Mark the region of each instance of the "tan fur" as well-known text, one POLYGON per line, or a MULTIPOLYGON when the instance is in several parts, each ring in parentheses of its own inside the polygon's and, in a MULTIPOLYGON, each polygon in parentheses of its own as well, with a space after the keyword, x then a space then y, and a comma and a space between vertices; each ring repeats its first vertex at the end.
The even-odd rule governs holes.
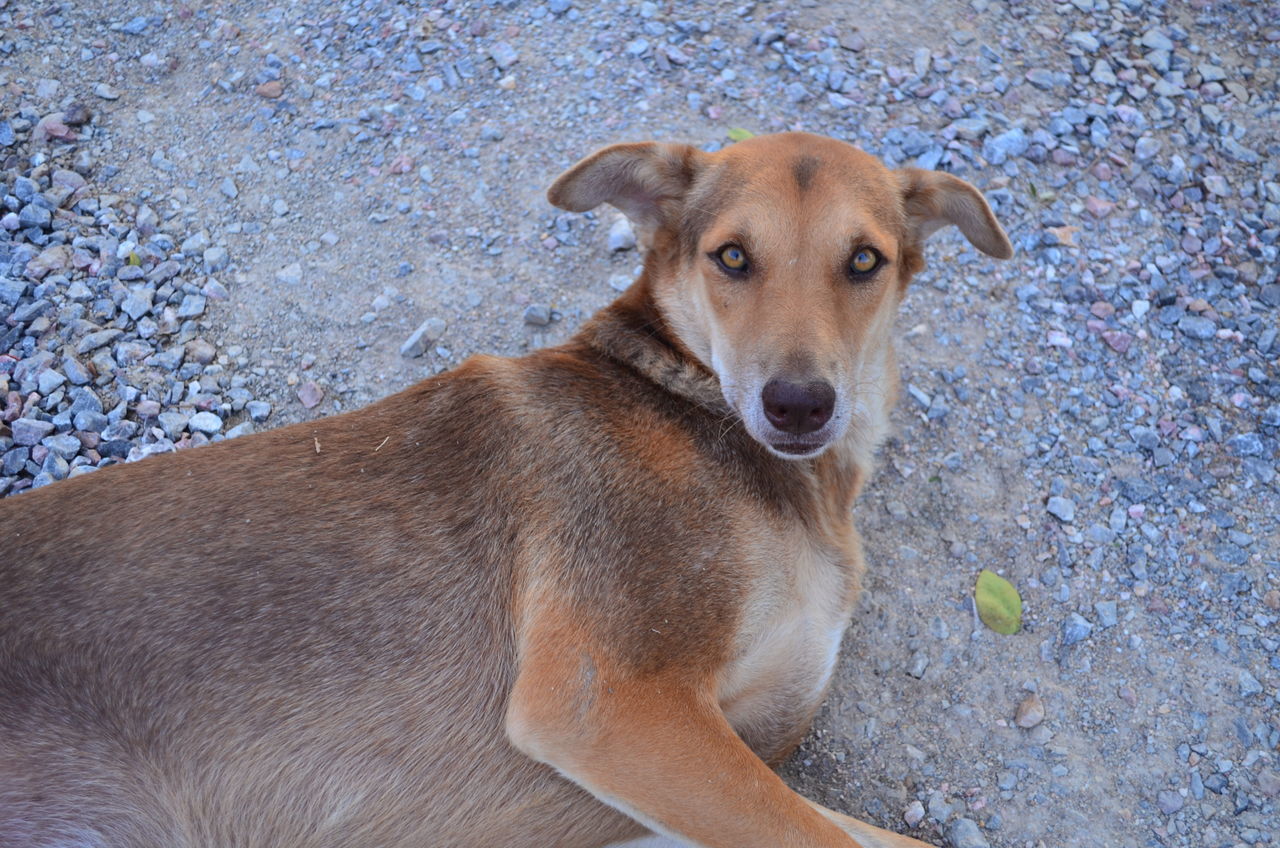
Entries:
POLYGON ((1008 255, 1008 242, 978 192, 954 177, 891 171, 842 142, 790 133, 751 140, 712 156, 681 145, 632 144, 602 150, 564 174, 549 196, 571 210, 612 202, 652 232, 644 275, 567 344, 514 360, 481 357, 357 412, 113 468, 0 501, 0 845, 28 848, 195 848, 199 846, 552 846, 588 848, 656 831, 694 845, 907 848, 923 844, 807 803, 768 769, 797 745, 824 693, 864 566, 851 512, 897 389, 889 333, 895 308, 930 231, 951 222, 988 253, 1008 255), (779 375, 835 385, 835 415, 795 459, 759 417, 761 383, 779 375), (753 275, 729 280, 710 257, 728 240, 751 253, 753 275), (887 260, 874 277, 853 280, 845 270, 851 250, 871 245, 887 260))

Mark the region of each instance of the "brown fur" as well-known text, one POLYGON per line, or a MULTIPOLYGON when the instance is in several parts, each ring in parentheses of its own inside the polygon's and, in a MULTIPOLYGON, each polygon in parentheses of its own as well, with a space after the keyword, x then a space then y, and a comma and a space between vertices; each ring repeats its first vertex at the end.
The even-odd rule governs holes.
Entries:
MULTIPOLYGON (((0 502, 0 845, 30 848, 195 848, 199 846, 600 846, 654 828, 698 845, 905 848, 922 844, 814 806, 791 791, 767 768, 797 744, 822 698, 836 646, 858 590, 863 558, 850 514, 893 393, 887 326, 912 262, 856 285, 839 276, 850 249, 870 239, 889 261, 918 248, 937 214, 981 231, 985 204, 972 188, 897 177, 851 147, 811 136, 788 135, 745 142, 715 157, 679 145, 625 145, 597 152, 556 182, 550 197, 570 209, 613 202, 654 233, 644 276, 567 344, 513 360, 481 357, 357 412, 104 470, 0 502), (735 361, 835 374, 873 356, 885 384, 851 388, 868 411, 811 458, 786 459, 749 430, 706 346, 729 338, 735 361), (714 274, 705 253, 726 237, 748 242, 760 274, 736 289, 714 274), (822 159, 805 190, 790 163, 822 159), (769 203, 796 220, 789 226, 765 215, 769 203)), ((976 238, 997 247, 1004 237, 993 217, 976 238)))

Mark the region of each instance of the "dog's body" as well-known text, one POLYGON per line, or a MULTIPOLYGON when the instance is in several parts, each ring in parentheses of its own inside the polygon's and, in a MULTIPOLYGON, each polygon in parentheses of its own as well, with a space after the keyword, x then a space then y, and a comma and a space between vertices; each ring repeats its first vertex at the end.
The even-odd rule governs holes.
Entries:
MULTIPOLYGON (((779 391, 765 372, 765 414, 782 435, 762 436, 734 395, 751 382, 719 339, 728 323, 699 313, 728 307, 691 291, 688 216, 672 224, 670 202, 703 191, 693 209, 707 210, 711 158, 686 148, 635 145, 604 150, 562 177, 551 197, 570 209, 612 202, 655 233, 645 276, 566 345, 511 361, 484 356, 363 410, 85 476, 0 503, 0 846, 127 846, 599 846, 654 830, 700 846, 921 846, 805 802, 766 768, 797 745, 825 691, 863 569, 851 511, 895 392, 887 323, 919 255, 910 236, 875 249, 896 277, 867 285, 857 361, 825 368, 821 351, 783 351, 787 369, 804 371, 779 391), (834 397, 810 389, 835 371, 834 397)), ((792 154, 833 164, 851 148, 807 135, 757 140, 760 155, 792 154)))

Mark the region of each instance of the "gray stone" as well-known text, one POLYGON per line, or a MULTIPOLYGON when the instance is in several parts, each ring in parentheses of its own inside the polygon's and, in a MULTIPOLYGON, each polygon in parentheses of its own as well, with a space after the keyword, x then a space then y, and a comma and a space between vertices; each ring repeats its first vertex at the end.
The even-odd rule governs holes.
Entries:
POLYGON ((525 323, 535 326, 548 326, 551 322, 551 310, 546 305, 531 305, 525 309, 523 317, 525 323))
POLYGON ((10 307, 15 306, 19 301, 25 292, 28 284, 26 281, 13 279, 6 277, 0 276, 0 304, 10 307))
POLYGON ((187 426, 194 432, 200 432, 210 435, 218 433, 222 430, 223 424, 222 420, 214 413, 205 411, 194 414, 187 422, 187 426))
POLYGON ((1216 334, 1216 327, 1212 320, 1196 315, 1188 314, 1178 320, 1177 327, 1184 335, 1197 340, 1208 340, 1214 338, 1216 334))
POLYGON ((302 282, 303 276, 303 270, 299 262, 295 262, 287 265, 278 270, 275 275, 275 280, 279 283, 286 285, 298 285, 302 282))
POLYGON ((1076 644, 1088 638, 1092 631, 1093 624, 1078 613, 1072 613, 1062 625, 1062 645, 1069 646, 1076 644))
POLYGON ((636 246, 636 237, 629 220, 624 217, 618 217, 610 228, 608 235, 608 247, 613 252, 628 250, 636 246))
POLYGON ((1248 670, 1241 670, 1238 677, 1239 692, 1242 697, 1246 698, 1261 694, 1265 691, 1262 685, 1248 670))
POLYGON ((1099 601, 1093 606, 1098 616, 1100 626, 1104 628, 1109 628, 1115 626, 1118 620, 1117 605, 1116 601, 1099 601))
POLYGON ((186 294, 177 310, 178 317, 184 319, 198 317, 204 313, 206 306, 206 301, 204 295, 194 294, 186 294))
POLYGON ((265 422, 272 412, 272 407, 269 402, 253 400, 246 403, 245 408, 251 419, 256 422, 265 422))
POLYGON ((989 842, 984 837, 975 821, 965 818, 958 818, 950 823, 946 830, 946 837, 949 848, 990 848, 989 842))
POLYGON ((1065 523, 1073 523, 1075 515, 1075 504, 1068 498, 1060 496, 1049 497, 1046 506, 1047 511, 1052 515, 1065 523))
POLYGON ((166 411, 157 416, 157 423, 168 438, 175 440, 179 439, 187 426, 190 417, 185 414, 174 411, 166 411))
POLYGON ((1025 153, 1030 145, 1030 139, 1022 128, 1014 128, 998 135, 988 137, 983 143, 983 155, 991 164, 996 165, 1002 164, 1010 158, 1017 157, 1025 153))
POLYGON ((1159 139, 1151 136, 1144 136, 1138 140, 1135 145, 1134 152, 1135 159, 1139 161, 1148 161, 1154 158, 1161 148, 1161 144, 1159 139))
POLYGON ((54 430, 55 426, 52 422, 28 418, 18 418, 10 424, 14 444, 28 446, 36 445, 54 430))
POLYGON ((21 227, 38 227, 46 230, 50 225, 52 220, 52 214, 49 210, 34 204, 28 204, 19 211, 18 218, 21 227))
POLYGON ((422 322, 400 347, 400 354, 407 358, 416 358, 424 355, 433 343, 442 337, 447 327, 446 322, 438 317, 431 317, 422 322))
POLYGON ((53 393, 56 389, 68 380, 65 375, 51 368, 41 371, 37 378, 37 390, 43 396, 47 396, 53 393))
POLYGON ((220 246, 214 246, 204 250, 202 257, 206 273, 215 273, 225 269, 229 263, 229 254, 227 250, 220 246))
POLYGON ((1157 802, 1161 812, 1167 815, 1171 815, 1181 810, 1184 805, 1184 799, 1179 792, 1172 790, 1162 790, 1157 795, 1157 802))
POLYGON ((148 288, 140 288, 134 290, 125 298, 120 307, 123 312, 136 321, 152 310, 154 291, 148 288))
POLYGON ((1172 40, 1162 33, 1153 28, 1143 34, 1140 40, 1141 45, 1150 49, 1169 52, 1173 51, 1174 47, 1172 40))
POLYGON ((124 334, 124 330, 113 328, 107 329, 101 329, 81 339, 76 347, 77 354, 88 354, 103 346, 108 345, 124 334))
POLYGON ((121 26, 121 30, 126 33, 132 35, 141 35, 145 33, 149 26, 149 19, 144 16, 138 16, 133 18, 121 26))
POLYGON ((503 72, 519 61, 519 55, 515 49, 509 43, 500 41, 495 43, 490 47, 489 54, 497 67, 503 72))

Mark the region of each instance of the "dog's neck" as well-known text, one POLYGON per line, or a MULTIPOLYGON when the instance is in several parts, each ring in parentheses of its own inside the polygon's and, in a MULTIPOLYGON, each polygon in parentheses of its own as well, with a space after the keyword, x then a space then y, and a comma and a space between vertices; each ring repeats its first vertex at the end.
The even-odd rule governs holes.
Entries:
POLYGON ((624 363, 668 392, 718 416, 737 416, 724 398, 718 379, 681 341, 671 328, 652 297, 647 276, 643 276, 612 304, 600 312, 581 330, 580 337, 591 347, 613 359, 624 363))

